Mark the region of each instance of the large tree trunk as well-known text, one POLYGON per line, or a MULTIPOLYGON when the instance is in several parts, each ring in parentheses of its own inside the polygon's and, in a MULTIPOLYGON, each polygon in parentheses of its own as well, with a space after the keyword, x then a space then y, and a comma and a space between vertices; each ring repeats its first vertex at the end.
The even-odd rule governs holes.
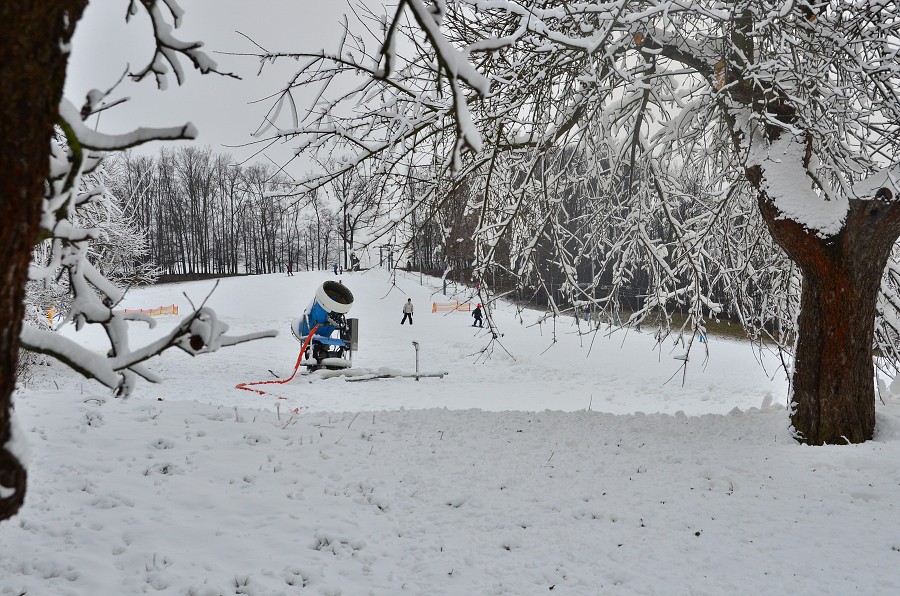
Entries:
POLYGON ((881 279, 892 248, 900 233, 900 204, 879 200, 851 200, 846 223, 840 234, 823 239, 790 219, 779 219, 779 211, 762 195, 759 201, 762 214, 774 238, 802 270, 803 281, 793 375, 791 420, 799 441, 815 445, 858 443, 872 439, 875 426, 875 402, 873 352, 875 310, 881 279))
POLYGON ((10 435, 10 418, 21 327, 24 310, 23 302, 32 247, 38 231, 45 180, 48 174, 50 142, 64 85, 67 55, 64 51, 88 0, 65 0, 49 2, 35 0, 19 1, 3 0, 0 4, 0 141, 3 145, 0 156, 0 253, 3 262, 0 271, 0 521, 13 516, 21 506, 25 493, 26 472, 20 461, 6 448, 10 435))

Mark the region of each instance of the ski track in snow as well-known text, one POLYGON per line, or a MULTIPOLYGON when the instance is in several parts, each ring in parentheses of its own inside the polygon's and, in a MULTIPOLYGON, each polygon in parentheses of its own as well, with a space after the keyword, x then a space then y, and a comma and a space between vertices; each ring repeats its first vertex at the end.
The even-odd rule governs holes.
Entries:
MULTIPOLYGON (((598 337, 588 357, 569 320, 556 323, 559 342, 549 351, 550 329, 518 324, 511 306, 495 312, 509 356, 499 347, 485 363, 473 355, 488 343, 467 313, 431 314, 430 303, 447 299, 418 284, 418 276, 401 276, 393 292, 383 271, 341 276, 357 299, 349 315, 360 319, 360 352, 354 356, 354 369, 414 371, 413 340, 421 342, 421 371, 448 371, 445 379, 396 379, 355 382, 309 374, 286 385, 263 386, 287 399, 235 390, 236 383, 289 375, 300 347, 287 330, 327 273, 225 279, 209 302, 237 333, 276 327, 281 336, 194 358, 170 352, 149 365, 167 379, 161 386, 142 383, 130 400, 111 400, 103 389, 55 365, 41 369, 30 387, 16 396, 16 416, 30 443, 29 494, 21 514, 0 525, 0 595, 168 595, 549 594, 900 593, 900 471, 900 396, 878 403, 878 437, 862 446, 809 448, 790 439, 783 402, 786 385, 772 358, 765 373, 746 344, 713 338, 705 369, 693 354, 686 379, 666 380, 679 369, 674 346, 655 349, 650 333, 598 337), (416 306, 413 328, 398 325, 407 295, 416 306)), ((213 282, 194 282, 133 290, 123 307, 146 308, 175 302, 184 317, 189 306, 181 291, 199 303, 213 282)), ((162 317, 157 330, 134 333, 135 347, 175 323, 162 317)), ((98 336, 71 334, 101 350, 98 336)))

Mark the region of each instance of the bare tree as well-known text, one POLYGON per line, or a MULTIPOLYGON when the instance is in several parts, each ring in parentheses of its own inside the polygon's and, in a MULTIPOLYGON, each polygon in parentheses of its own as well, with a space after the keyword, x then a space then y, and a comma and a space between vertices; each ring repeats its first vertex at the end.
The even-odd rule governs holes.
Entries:
POLYGON ((332 159, 324 163, 327 170, 341 170, 340 174, 331 179, 329 186, 338 204, 337 214, 340 218, 338 233, 341 243, 341 261, 345 269, 350 269, 350 256, 356 248, 360 231, 365 228, 374 228, 379 217, 381 204, 378 178, 363 165, 357 170, 348 170, 341 167, 341 161, 332 159))
MULTIPOLYGON (((874 432, 873 346, 877 345, 885 367, 893 372, 898 361, 898 267, 890 257, 900 230, 900 204, 895 200, 900 174, 900 11, 896 2, 797 1, 775 4, 761 0, 706 1, 524 2, 513 0, 402 0, 392 18, 361 11, 359 21, 382 26, 382 39, 372 52, 364 35, 347 33, 334 53, 322 51, 291 55, 306 61, 277 99, 286 103, 297 86, 324 89, 302 124, 278 135, 301 135, 300 149, 353 152, 346 169, 376 158, 385 174, 404 176, 419 155, 443 148, 448 178, 474 189, 468 209, 476 215, 477 271, 500 265, 498 249, 508 252, 507 266, 518 278, 547 283, 535 255, 551 255, 565 291, 606 309, 616 309, 619 291, 628 284, 644 284, 644 305, 628 321, 635 324, 652 312, 684 308, 689 318, 679 335, 689 349, 704 332, 704 320, 728 312, 740 318, 755 334, 767 334, 793 356, 791 418, 798 440, 814 444, 866 441, 874 432), (578 187, 585 203, 576 237, 561 194, 578 187), (333 81, 362 74, 369 80, 341 93, 333 81), (603 274, 588 280, 578 279, 586 259, 603 274), (576 171, 593 174, 579 181, 576 171)), ((443 191, 437 177, 420 201, 435 208, 443 191)), ((336 170, 306 181, 311 188, 342 173, 336 170)))
POLYGON ((125 155, 110 182, 120 196, 129 197, 126 203, 149 234, 151 254, 164 274, 187 275, 201 274, 215 275, 236 274, 242 261, 246 273, 272 273, 297 258, 297 217, 306 206, 303 198, 283 197, 287 179, 264 164, 244 166, 235 163, 226 155, 217 155, 208 150, 187 146, 171 150, 163 150, 155 157, 139 157, 125 155))

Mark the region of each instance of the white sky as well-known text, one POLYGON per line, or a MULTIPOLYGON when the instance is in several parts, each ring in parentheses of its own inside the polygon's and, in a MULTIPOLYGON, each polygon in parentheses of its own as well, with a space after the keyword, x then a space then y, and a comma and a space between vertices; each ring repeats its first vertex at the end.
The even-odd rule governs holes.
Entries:
MULTIPOLYGON (((254 149, 225 147, 249 142, 271 102, 251 103, 274 92, 297 65, 292 60, 274 68, 268 65, 262 77, 257 77, 258 62, 251 57, 226 56, 215 52, 247 52, 255 50, 254 46, 236 31, 242 32, 270 51, 331 50, 337 46, 341 15, 349 11, 348 3, 336 0, 256 0, 252 2, 237 0, 179 0, 186 16, 175 36, 184 41, 203 40, 205 50, 219 64, 219 69, 237 74, 242 80, 214 75, 202 76, 186 63, 187 80, 184 86, 177 87, 172 77, 168 91, 159 92, 152 77, 138 84, 126 79, 110 98, 131 97, 129 104, 101 113, 100 130, 119 134, 138 126, 174 126, 190 120, 199 128, 198 144, 211 146, 215 152, 230 152, 238 159, 249 157, 254 149)), ((151 52, 149 22, 144 12, 125 24, 128 0, 91 0, 74 38, 65 95, 80 107, 86 92, 93 88, 106 89, 113 85, 127 68, 138 70, 146 64, 151 52)), ((266 155, 281 165, 291 154, 290 145, 278 145, 266 151, 266 155)), ((161 145, 153 144, 139 151, 155 153, 161 145)))

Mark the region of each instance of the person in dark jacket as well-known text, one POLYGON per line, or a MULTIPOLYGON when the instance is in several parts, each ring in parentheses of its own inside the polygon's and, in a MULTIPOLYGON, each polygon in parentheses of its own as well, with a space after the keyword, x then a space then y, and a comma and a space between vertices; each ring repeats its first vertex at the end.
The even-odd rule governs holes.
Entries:
POLYGON ((483 328, 482 308, 482 304, 479 303, 472 313, 472 315, 474 318, 473 327, 477 326, 483 328))

